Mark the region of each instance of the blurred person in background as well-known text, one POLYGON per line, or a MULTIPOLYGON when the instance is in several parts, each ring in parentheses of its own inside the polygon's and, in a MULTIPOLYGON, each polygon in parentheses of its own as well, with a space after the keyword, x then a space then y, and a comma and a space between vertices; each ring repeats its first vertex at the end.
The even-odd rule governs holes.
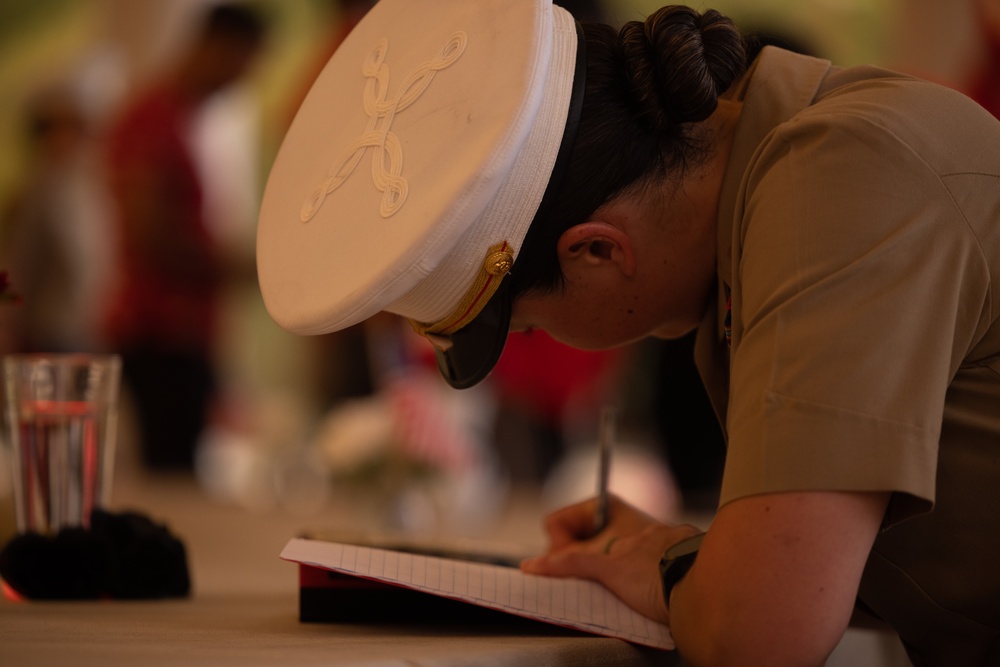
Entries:
POLYGON ((218 326, 220 293, 227 269, 225 256, 213 236, 204 212, 204 185, 197 168, 191 145, 192 124, 199 109, 216 93, 243 77, 264 46, 265 26, 262 17, 244 5, 224 4, 209 8, 186 50, 170 69, 128 101, 110 128, 107 149, 107 164, 121 250, 117 273, 117 286, 106 324, 111 343, 123 356, 123 377, 135 405, 144 462, 151 468, 191 469, 197 440, 206 423, 217 384, 213 358, 218 326))
POLYGON ((5 321, 0 328, 0 352, 91 352, 103 349, 101 317, 108 297, 113 244, 108 197, 100 172, 96 135, 98 122, 86 111, 81 93, 69 83, 48 86, 31 96, 23 112, 24 135, 28 145, 29 161, 25 180, 6 211, 0 231, 5 237, 0 249, 0 267, 6 268, 25 299, 21 307, 0 312, 5 321))

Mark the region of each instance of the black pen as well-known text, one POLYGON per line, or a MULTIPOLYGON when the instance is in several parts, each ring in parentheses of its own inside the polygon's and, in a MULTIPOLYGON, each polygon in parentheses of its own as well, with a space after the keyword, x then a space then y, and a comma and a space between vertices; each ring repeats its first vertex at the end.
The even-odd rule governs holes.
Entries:
POLYGON ((616 435, 616 411, 614 407, 609 405, 604 407, 601 414, 599 442, 599 457, 598 504, 595 515, 594 528, 595 535, 604 530, 609 520, 609 478, 611 458, 611 451, 616 435))

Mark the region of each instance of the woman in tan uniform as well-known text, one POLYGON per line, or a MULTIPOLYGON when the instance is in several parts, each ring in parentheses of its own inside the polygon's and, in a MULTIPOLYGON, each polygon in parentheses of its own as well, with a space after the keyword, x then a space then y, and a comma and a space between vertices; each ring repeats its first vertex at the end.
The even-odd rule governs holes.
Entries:
MULTIPOLYGON (((454 387, 482 381, 499 355, 507 330, 541 329, 568 344, 587 349, 614 347, 647 336, 676 337, 697 329, 696 360, 727 436, 728 450, 720 507, 709 531, 660 524, 616 501, 606 529, 593 536, 594 501, 567 508, 549 517, 550 551, 522 565, 527 572, 597 579, 645 615, 669 623, 682 656, 692 665, 821 665, 860 608, 896 629, 916 665, 1000 665, 1000 492, 1000 163, 1000 124, 967 98, 941 87, 874 68, 838 69, 827 62, 771 48, 746 64, 743 38, 730 21, 717 13, 667 7, 620 30, 587 24, 574 42, 573 90, 559 93, 565 116, 535 115, 533 129, 553 122, 563 131, 543 168, 544 192, 531 191, 516 160, 484 213, 469 214, 460 238, 433 254, 416 239, 399 256, 437 257, 389 297, 383 292, 409 269, 374 270, 368 297, 352 301, 353 319, 383 308, 408 317, 437 347, 441 371, 454 387), (535 197, 522 225, 488 238, 496 204, 535 197), (452 261, 470 254, 479 267, 481 247, 487 265, 458 280, 452 261), (439 270, 461 289, 432 308, 426 295, 446 292, 439 270)), ((331 279, 311 294, 326 308, 287 309, 300 293, 280 284, 294 262, 274 259, 266 233, 262 245, 262 285, 268 306, 290 328, 310 332, 342 326, 347 294, 330 294, 331 279)), ((464 199, 452 195, 448 211, 421 225, 438 230, 464 199)), ((279 159, 268 192, 292 186, 279 159)), ((436 174, 460 170, 458 164, 433 160, 436 174)), ((278 215, 266 196, 262 227, 278 215)), ((528 138, 515 153, 553 140, 528 138)), ((500 4, 480 7, 502 23, 500 4)))
MULTIPOLYGON (((603 534, 581 541, 592 506, 576 506, 550 517, 552 553, 524 566, 531 572, 596 577, 648 614, 670 622, 679 646, 695 664, 815 664, 831 651, 850 619, 856 600, 899 632, 917 664, 999 664, 1000 579, 990 561, 1000 553, 1000 493, 1000 329, 996 321, 1000 275, 1000 127, 969 101, 945 89, 875 69, 838 70, 825 62, 768 48, 734 84, 718 53, 734 58, 739 37, 725 20, 684 9, 663 9, 642 25, 630 24, 617 36, 602 28, 588 42, 589 54, 618 52, 622 68, 607 77, 610 95, 596 91, 585 103, 579 135, 599 147, 658 141, 687 159, 661 167, 661 153, 635 168, 636 150, 614 152, 627 165, 607 171, 640 174, 634 182, 613 183, 589 215, 562 228, 554 247, 563 280, 553 289, 541 280, 515 299, 514 327, 539 327, 582 347, 616 344, 646 333, 673 336, 699 326, 698 362, 727 431, 728 451, 720 510, 687 573, 663 596, 656 576, 637 577, 692 528, 658 526, 623 507, 603 534), (707 105, 698 113, 674 109, 673 100, 701 99, 707 105), (708 143, 707 153, 684 153, 684 137, 708 143), (591 105, 614 119, 590 130, 591 105), (685 49, 699 53, 703 69, 684 67, 685 49), (674 71, 691 91, 655 73, 674 71), (611 135, 623 126, 634 128, 637 138, 611 135), (711 87, 724 92, 715 105, 711 87)), ((589 152, 574 162, 586 175, 589 152)))

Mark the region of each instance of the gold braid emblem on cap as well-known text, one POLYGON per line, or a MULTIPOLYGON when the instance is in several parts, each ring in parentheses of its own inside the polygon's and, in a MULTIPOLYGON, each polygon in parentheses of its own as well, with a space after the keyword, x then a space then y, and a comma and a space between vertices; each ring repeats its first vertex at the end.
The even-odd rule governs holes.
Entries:
POLYGON ((375 149, 372 161, 372 177, 375 185, 383 194, 379 212, 387 219, 401 208, 408 195, 408 181, 401 176, 403 156, 401 141, 391 130, 396 114, 404 110, 420 98, 430 85, 438 71, 451 66, 464 52, 467 42, 467 33, 460 31, 455 33, 435 58, 418 66, 403 82, 396 98, 386 99, 389 77, 389 67, 384 63, 389 41, 385 37, 376 45, 362 66, 362 72, 367 79, 363 100, 364 110, 370 116, 365 131, 342 155, 340 160, 331 167, 325 180, 303 203, 300 213, 302 222, 309 222, 322 206, 327 196, 339 188, 353 173, 369 148, 375 149))
POLYGON ((418 334, 425 336, 429 334, 448 336, 463 328, 477 316, 493 296, 504 278, 513 265, 514 257, 510 244, 504 241, 489 248, 477 277, 453 312, 443 319, 431 324, 425 324, 410 320, 410 324, 418 334))

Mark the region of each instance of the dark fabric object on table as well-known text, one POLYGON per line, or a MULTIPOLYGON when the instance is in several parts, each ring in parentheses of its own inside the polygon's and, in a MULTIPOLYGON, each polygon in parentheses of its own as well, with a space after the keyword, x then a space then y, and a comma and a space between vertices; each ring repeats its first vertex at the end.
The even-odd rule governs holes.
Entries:
POLYGON ((16 592, 29 599, 145 599, 186 596, 191 592, 185 545, 165 527, 138 513, 111 513, 101 510, 92 512, 90 529, 68 528, 51 537, 33 533, 20 534, 9 541, 0 554, 0 576, 16 592))

